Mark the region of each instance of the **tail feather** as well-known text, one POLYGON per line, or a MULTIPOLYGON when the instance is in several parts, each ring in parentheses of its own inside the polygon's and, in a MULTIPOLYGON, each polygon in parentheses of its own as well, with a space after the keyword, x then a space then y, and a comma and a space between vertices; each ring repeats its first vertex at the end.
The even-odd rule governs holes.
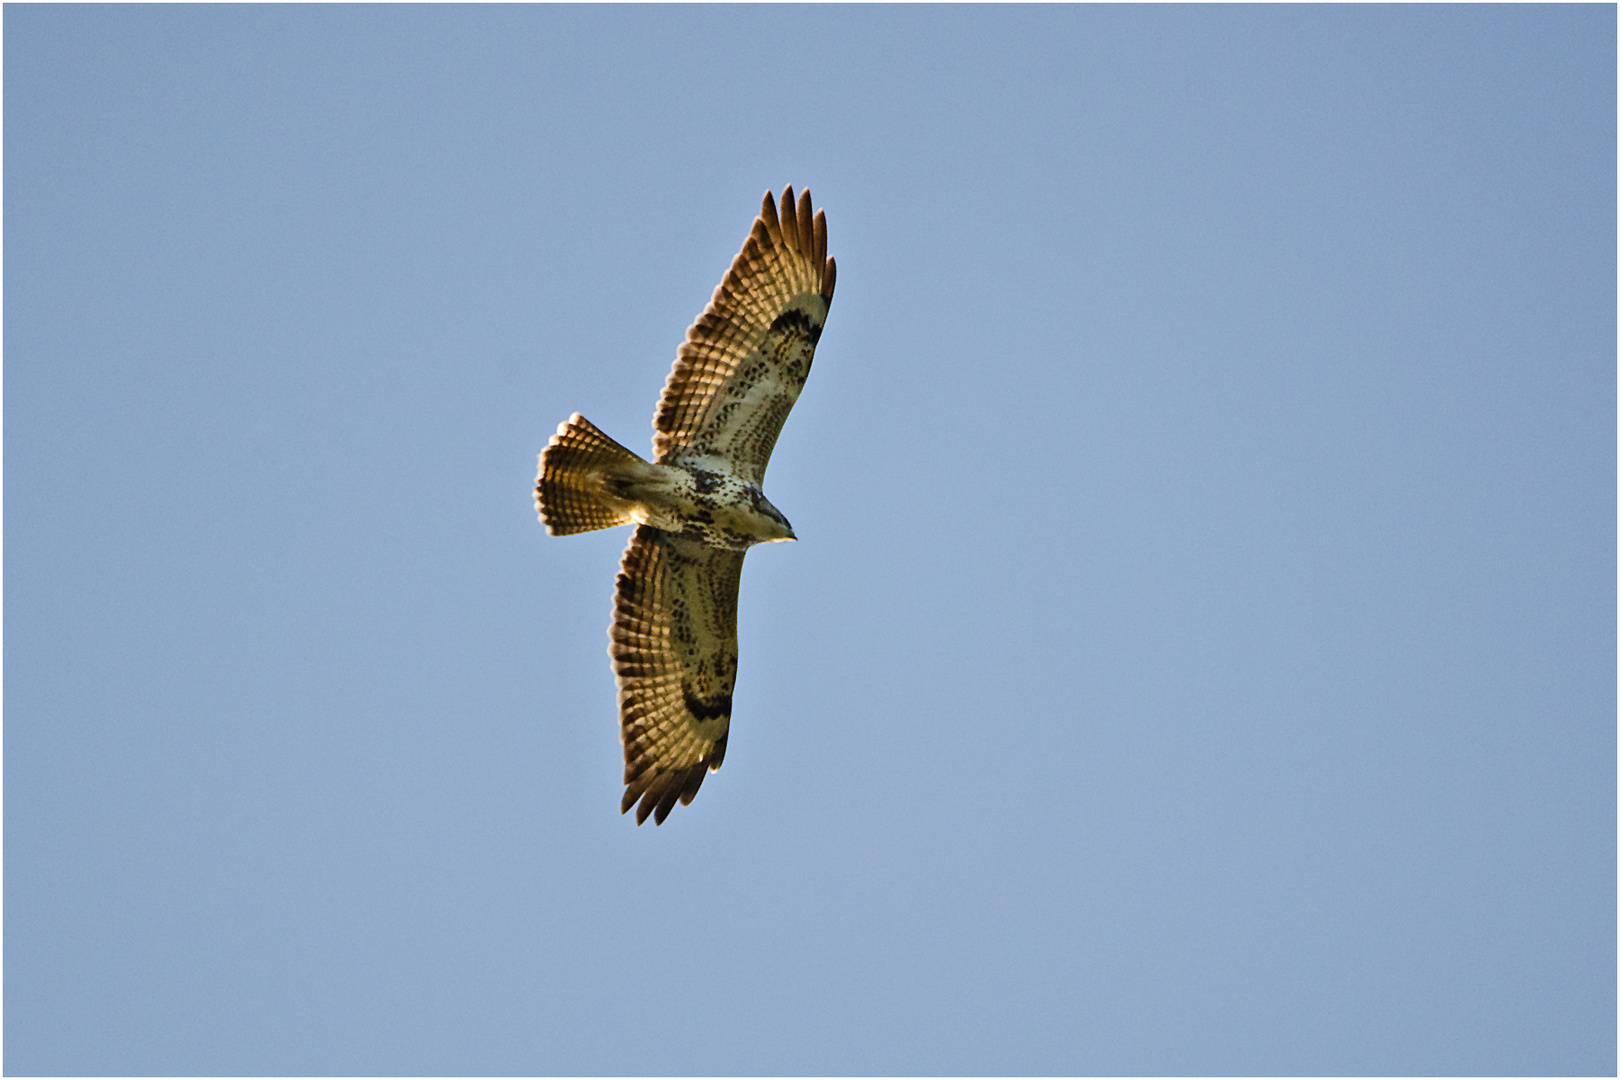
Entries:
POLYGON ((551 535, 564 535, 613 527, 632 522, 633 503, 615 497, 604 490, 604 481, 629 467, 645 461, 613 440, 576 412, 560 426, 541 455, 534 498, 539 516, 551 535))

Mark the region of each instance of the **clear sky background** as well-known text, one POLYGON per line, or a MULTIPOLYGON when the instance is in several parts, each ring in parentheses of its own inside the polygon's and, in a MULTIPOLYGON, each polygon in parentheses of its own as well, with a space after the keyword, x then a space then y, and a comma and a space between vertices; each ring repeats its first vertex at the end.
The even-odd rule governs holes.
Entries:
POLYGON ((9 1073, 1088 1073, 1612 1073, 1616 1066, 1616 16, 1613 8, 117 8, 4 9, 5 1061, 9 1073), (741 591, 741 668, 726 766, 658 830, 619 816, 621 760, 605 633, 624 530, 552 540, 533 516, 535 454, 573 409, 640 451, 674 350, 744 239, 764 189, 806 184, 827 213, 840 284, 813 373, 774 456, 767 490, 802 539, 751 554, 741 591))

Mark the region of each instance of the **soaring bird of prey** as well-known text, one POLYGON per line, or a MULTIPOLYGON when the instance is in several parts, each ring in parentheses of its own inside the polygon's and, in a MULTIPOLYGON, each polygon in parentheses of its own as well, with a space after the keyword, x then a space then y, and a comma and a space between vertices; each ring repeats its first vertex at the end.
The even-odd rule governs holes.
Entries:
POLYGON ((752 544, 796 539, 788 522, 760 489, 778 434, 806 379, 834 291, 836 263, 828 257, 825 212, 814 212, 808 190, 796 200, 790 185, 777 204, 768 191, 750 233, 705 310, 687 332, 656 408, 651 463, 618 444, 577 413, 560 425, 541 456, 535 492, 539 517, 553 536, 637 523, 618 573, 609 651, 616 676, 625 768, 621 813, 636 805, 638 826, 650 815, 660 825, 676 803, 689 804, 709 771, 720 768, 726 751, 737 666, 737 600, 743 558, 752 544))

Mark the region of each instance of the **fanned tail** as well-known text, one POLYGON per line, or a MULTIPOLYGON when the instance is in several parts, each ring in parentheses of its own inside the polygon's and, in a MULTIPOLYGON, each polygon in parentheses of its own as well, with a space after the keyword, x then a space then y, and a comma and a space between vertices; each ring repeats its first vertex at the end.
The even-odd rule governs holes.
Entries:
POLYGON ((559 427, 540 456, 535 493, 536 510, 551 535, 564 535, 613 527, 632 522, 633 503, 610 494, 603 483, 645 464, 644 459, 614 441, 576 412, 559 427))

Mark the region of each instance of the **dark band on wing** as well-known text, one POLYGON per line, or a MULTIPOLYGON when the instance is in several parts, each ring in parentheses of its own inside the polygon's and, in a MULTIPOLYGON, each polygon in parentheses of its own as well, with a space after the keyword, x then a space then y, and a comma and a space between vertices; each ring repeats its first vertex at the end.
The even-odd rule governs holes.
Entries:
POLYGON ((683 687, 683 695, 686 708, 692 715, 701 721, 729 718, 732 707, 732 694, 724 694, 706 699, 696 696, 689 687, 683 687))
POLYGON ((770 327, 772 333, 782 333, 789 330, 796 331, 798 335, 808 339, 812 345, 818 343, 823 329, 823 324, 812 321, 806 312, 797 309, 784 312, 774 320, 770 327))

